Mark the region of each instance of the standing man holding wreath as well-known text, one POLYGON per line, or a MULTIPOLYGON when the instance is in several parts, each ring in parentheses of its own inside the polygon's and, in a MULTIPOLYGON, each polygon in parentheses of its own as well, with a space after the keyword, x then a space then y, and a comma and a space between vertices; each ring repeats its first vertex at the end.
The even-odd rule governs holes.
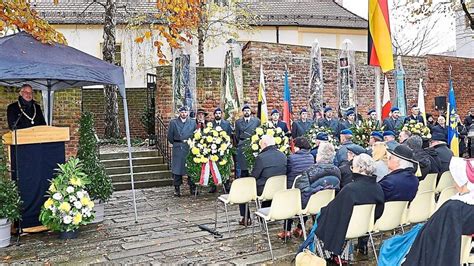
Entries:
POLYGON ((42 125, 46 125, 46 122, 40 106, 33 99, 33 88, 28 84, 24 84, 21 88, 19 93, 20 95, 17 101, 11 104, 7 107, 7 115, 8 125, 11 130, 16 129, 21 129, 36 126, 42 125))

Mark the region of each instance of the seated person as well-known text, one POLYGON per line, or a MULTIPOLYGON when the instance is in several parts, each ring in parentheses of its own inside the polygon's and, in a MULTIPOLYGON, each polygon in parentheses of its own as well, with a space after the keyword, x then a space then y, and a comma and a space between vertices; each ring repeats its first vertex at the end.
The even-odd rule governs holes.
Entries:
POLYGON ((418 178, 414 174, 414 165, 416 162, 413 158, 413 152, 407 145, 399 145, 393 150, 388 150, 389 152, 387 165, 391 172, 380 180, 379 182, 384 192, 385 198, 385 202, 394 201, 412 201, 417 193, 419 182, 418 178))
POLYGON ((339 168, 341 172, 341 178, 340 187, 341 189, 346 185, 352 182, 353 180, 353 174, 351 169, 352 165, 353 158, 357 155, 359 155, 367 152, 365 149, 358 145, 350 145, 348 146, 347 147, 347 160, 342 161, 340 166, 339 167, 339 168))
POLYGON ((373 151, 372 158, 374 159, 375 163, 375 170, 374 175, 378 176, 377 177, 377 182, 378 182, 386 175, 390 173, 390 171, 387 164, 388 158, 388 152, 386 144, 383 142, 376 142, 373 146, 373 151))
POLYGON ((316 232, 316 237, 324 243, 324 249, 329 251, 336 255, 341 255, 348 227, 352 213, 353 206, 368 204, 376 204, 375 215, 375 221, 382 215, 384 207, 384 194, 382 188, 376 181, 376 176, 373 175, 374 169, 374 161, 368 154, 362 154, 354 157, 353 162, 353 172, 354 182, 348 184, 337 194, 336 198, 325 207, 321 209, 320 215, 317 221, 318 225, 316 232))
POLYGON ((416 161, 417 161, 420 168, 421 174, 420 180, 422 180, 430 173, 440 173, 440 166, 432 156, 437 156, 437 152, 433 149, 423 149, 423 141, 421 137, 417 135, 413 135, 406 140, 406 145, 413 150, 413 154, 416 161))
POLYGON ((435 265, 460 265, 461 241, 461 235, 474 235, 474 160, 464 160, 463 158, 453 157, 449 167, 454 180, 454 184, 458 191, 458 193, 442 205, 431 217, 420 230, 402 265, 406 266, 415 265, 435 265))
MULTIPOLYGON (((285 154, 278 150, 275 144, 275 140, 272 136, 264 135, 260 141, 260 146, 262 149, 259 155, 256 157, 254 166, 250 175, 256 178, 257 190, 257 194, 260 195, 262 194, 267 179, 273 176, 282 175, 286 175, 287 171, 287 158, 285 154)), ((270 207, 272 201, 267 201, 262 203, 262 208, 266 207, 270 207)), ((244 209, 241 213, 245 214, 245 204, 240 204, 240 208, 244 209)), ((245 216, 238 224, 245 225, 245 216)), ((246 225, 250 225, 251 223, 250 218, 249 218, 246 225)), ((247 213, 247 217, 250 217, 249 213, 247 213)))

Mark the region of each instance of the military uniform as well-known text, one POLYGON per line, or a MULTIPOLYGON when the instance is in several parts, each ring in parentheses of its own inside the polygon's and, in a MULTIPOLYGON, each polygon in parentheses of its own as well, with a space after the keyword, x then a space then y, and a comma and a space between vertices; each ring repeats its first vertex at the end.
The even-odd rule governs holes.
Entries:
POLYGON ((331 129, 334 135, 337 139, 339 139, 339 135, 341 130, 342 130, 342 126, 339 121, 340 120, 334 119, 335 118, 329 120, 325 118, 323 118, 318 121, 318 126, 321 127, 326 127, 331 129))
MULTIPOLYGON (((186 170, 185 166, 186 158, 189 152, 189 147, 185 140, 191 138, 196 128, 196 123, 194 119, 187 118, 183 121, 181 118, 177 118, 170 121, 167 138, 169 142, 173 145, 172 152, 172 159, 171 168, 174 178, 173 185, 179 187, 182 183, 182 176, 186 174, 186 170)), ((194 184, 188 177, 188 183, 193 191, 194 188, 194 184)))
POLYGON ((226 120, 223 119, 219 120, 212 120, 213 128, 217 128, 215 127, 220 126, 227 134, 230 138, 232 136, 232 132, 233 130, 230 122, 226 120))
POLYGON ((302 136, 310 129, 313 124, 313 121, 311 120, 302 121, 304 120, 299 120, 292 123, 292 130, 291 135, 292 133, 292 138, 296 138, 302 136))
POLYGON ((386 118, 383 122, 384 130, 387 131, 392 131, 396 133, 394 134, 398 134, 400 130, 400 129, 403 125, 403 120, 400 118, 396 119, 396 120, 390 117, 388 118, 386 118))
POLYGON ((235 138, 237 143, 237 162, 242 172, 241 176, 248 176, 248 167, 247 162, 243 153, 244 141, 250 137, 255 134, 255 129, 260 126, 260 120, 257 118, 250 117, 246 123, 245 118, 241 118, 236 121, 235 126, 235 138))

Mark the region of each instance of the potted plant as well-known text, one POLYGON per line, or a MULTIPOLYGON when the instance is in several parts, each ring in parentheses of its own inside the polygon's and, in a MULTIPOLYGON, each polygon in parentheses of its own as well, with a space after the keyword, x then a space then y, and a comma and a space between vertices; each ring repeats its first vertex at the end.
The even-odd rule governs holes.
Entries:
POLYGON ((43 205, 40 214, 40 220, 44 226, 53 231, 60 232, 60 239, 68 239, 77 237, 79 227, 90 223, 94 218, 94 202, 90 199, 89 194, 84 187, 91 182, 82 170, 82 166, 79 159, 75 158, 71 158, 64 164, 59 164, 59 170, 55 177, 51 180, 51 184, 47 192, 49 196, 43 205))
POLYGON ((0 248, 8 246, 10 244, 11 232, 11 222, 15 221, 20 219, 20 211, 21 205, 20 196, 15 182, 10 179, 8 172, 7 159, 2 140, 0 142, 0 210, 0 248))
POLYGON ((83 172, 88 176, 90 183, 86 185, 86 189, 89 193, 90 197, 94 200, 95 204, 96 217, 94 223, 102 222, 104 219, 104 204, 111 196, 113 192, 113 186, 112 181, 106 173, 104 166, 101 163, 99 157, 99 147, 97 139, 95 135, 94 122, 93 116, 89 111, 82 114, 79 124, 80 124, 79 131, 79 144, 77 158, 81 160, 83 172))

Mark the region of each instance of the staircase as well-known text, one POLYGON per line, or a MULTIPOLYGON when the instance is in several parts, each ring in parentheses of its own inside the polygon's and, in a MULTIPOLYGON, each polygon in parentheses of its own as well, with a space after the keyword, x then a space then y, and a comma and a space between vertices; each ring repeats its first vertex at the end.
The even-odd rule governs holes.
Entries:
MULTIPOLYGON (((132 153, 134 174, 135 188, 146 188, 166 186, 172 185, 172 176, 167 164, 163 160, 158 151, 154 150, 148 151, 140 151, 132 153)), ((100 154, 100 159, 105 168, 107 173, 112 179, 115 191, 126 190, 131 189, 131 181, 129 164, 128 153, 104 153, 100 154)))

